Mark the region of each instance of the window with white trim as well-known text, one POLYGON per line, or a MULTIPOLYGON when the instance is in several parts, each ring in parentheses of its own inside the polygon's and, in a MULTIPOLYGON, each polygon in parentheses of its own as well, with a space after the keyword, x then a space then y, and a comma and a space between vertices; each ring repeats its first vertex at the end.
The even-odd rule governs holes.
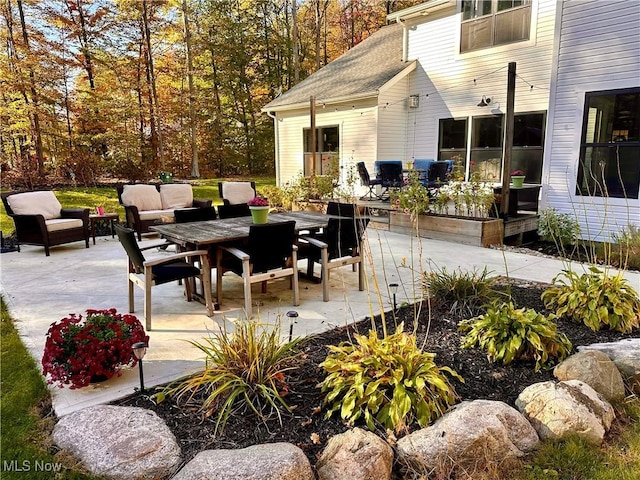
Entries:
POLYGON ((531 0, 462 0, 461 5, 462 19, 460 49, 461 53, 500 45, 529 40, 531 25, 531 0))
POLYGON ((586 93, 582 135, 577 180, 577 195, 638 199, 640 182, 640 88, 586 93))

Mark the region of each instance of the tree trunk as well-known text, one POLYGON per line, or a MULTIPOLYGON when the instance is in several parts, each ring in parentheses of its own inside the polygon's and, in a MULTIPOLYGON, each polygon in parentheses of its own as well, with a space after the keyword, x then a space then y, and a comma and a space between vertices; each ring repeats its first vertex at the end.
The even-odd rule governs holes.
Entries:
POLYGON ((187 66, 188 85, 189 93, 189 110, 190 126, 192 157, 192 165, 191 176, 194 178, 200 178, 199 172, 198 155, 197 132, 195 106, 196 95, 193 78, 193 65, 191 47, 192 49, 187 0, 183 0, 182 5, 184 24, 184 31, 186 48, 187 66))
POLYGON ((157 147, 157 152, 160 164, 160 168, 164 171, 165 164, 162 133, 159 110, 159 106, 153 62, 153 55, 151 47, 151 37, 149 25, 149 18, 147 6, 147 0, 142 0, 143 14, 142 18, 144 37, 146 43, 146 47, 148 71, 148 78, 150 86, 152 108, 151 113, 156 127, 157 147))
MULTIPOLYGON (((42 143, 42 139, 39 116, 39 99, 35 84, 35 76, 32 66, 29 69, 29 79, 30 83, 31 97, 33 104, 32 122, 33 126, 33 134, 36 151, 36 155, 38 167, 38 173, 40 176, 44 176, 44 159, 42 143)), ((30 49, 23 8, 21 0, 17 0, 17 4, 19 12, 23 39, 26 51, 30 54, 30 49)))

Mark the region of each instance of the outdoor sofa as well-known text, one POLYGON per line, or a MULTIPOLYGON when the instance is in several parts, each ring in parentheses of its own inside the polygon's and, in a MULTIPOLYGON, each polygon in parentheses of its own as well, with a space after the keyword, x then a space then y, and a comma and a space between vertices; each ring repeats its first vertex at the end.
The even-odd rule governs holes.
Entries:
POLYGON ((161 223, 170 223, 175 221, 174 211, 178 209, 193 208, 204 208, 211 207, 213 200, 194 199, 191 184, 172 183, 159 185, 149 184, 125 184, 117 187, 119 202, 124 206, 127 226, 135 230, 140 241, 141 234, 148 232, 150 226, 161 223))

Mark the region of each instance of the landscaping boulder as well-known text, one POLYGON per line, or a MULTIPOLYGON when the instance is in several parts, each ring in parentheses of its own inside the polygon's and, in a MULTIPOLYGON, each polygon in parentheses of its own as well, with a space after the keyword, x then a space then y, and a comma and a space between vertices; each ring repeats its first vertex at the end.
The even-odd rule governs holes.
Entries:
POLYGON ((144 408, 109 406, 102 405, 84 409, 62 417, 55 427, 53 433, 53 440, 55 444, 71 453, 80 460, 91 473, 114 479, 148 479, 167 478, 180 464, 180 449, 172 433, 163 421, 153 412, 144 408))
POLYGON ((449 464, 458 465, 464 468, 482 467, 484 465, 501 463, 505 460, 520 457, 536 448, 539 442, 538 436, 528 421, 516 410, 503 402, 483 400, 461 402, 431 426, 422 429, 404 437, 397 442, 397 450, 400 461, 415 468, 430 469, 449 464))
POLYGON ((561 439, 569 435, 575 434, 594 444, 599 444, 610 427, 615 415, 613 408, 606 400, 587 384, 578 380, 570 380, 557 383, 550 381, 535 384, 525 388, 516 401, 516 406, 529 420, 541 439, 561 439))
POLYGON ((314 474, 307 458, 301 449, 294 445, 287 443, 273 443, 256 445, 242 449, 230 450, 225 449, 209 450, 199 453, 174 476, 172 480, 314 480, 314 474))
POLYGON ((576 347, 579 352, 596 350, 605 353, 614 363, 633 391, 640 394, 640 338, 630 338, 621 340, 617 342, 603 343, 599 343, 586 346, 582 346, 576 347))
POLYGON ((386 480, 390 479, 394 456, 393 451, 387 443, 376 434, 357 428, 355 428, 342 434, 336 435, 329 440, 316 465, 316 469, 320 480, 365 480, 369 479, 386 480))
POLYGON ((587 384, 604 397, 608 402, 616 402, 624 399, 625 393, 625 389, 622 376, 617 368, 607 354, 597 350, 588 350, 572 355, 555 367, 554 371, 554 375, 559 381, 575 380, 579 380, 587 384))

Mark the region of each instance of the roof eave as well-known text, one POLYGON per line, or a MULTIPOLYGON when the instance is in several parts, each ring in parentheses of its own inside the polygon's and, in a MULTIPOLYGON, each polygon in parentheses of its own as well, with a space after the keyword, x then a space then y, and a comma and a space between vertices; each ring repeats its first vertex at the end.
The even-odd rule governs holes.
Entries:
POLYGON ((386 16, 389 22, 401 22, 413 18, 427 15, 432 12, 455 5, 457 1, 453 0, 430 0, 424 3, 395 12, 386 16))
MULTIPOLYGON (((378 94, 378 90, 362 93, 351 95, 340 97, 317 99, 316 101, 328 105, 353 101, 364 100, 370 98, 375 98, 378 94)), ((266 106, 261 109, 262 112, 274 112, 299 109, 304 108, 308 108, 309 104, 309 101, 305 102, 300 102, 292 104, 288 104, 271 107, 266 106)))

